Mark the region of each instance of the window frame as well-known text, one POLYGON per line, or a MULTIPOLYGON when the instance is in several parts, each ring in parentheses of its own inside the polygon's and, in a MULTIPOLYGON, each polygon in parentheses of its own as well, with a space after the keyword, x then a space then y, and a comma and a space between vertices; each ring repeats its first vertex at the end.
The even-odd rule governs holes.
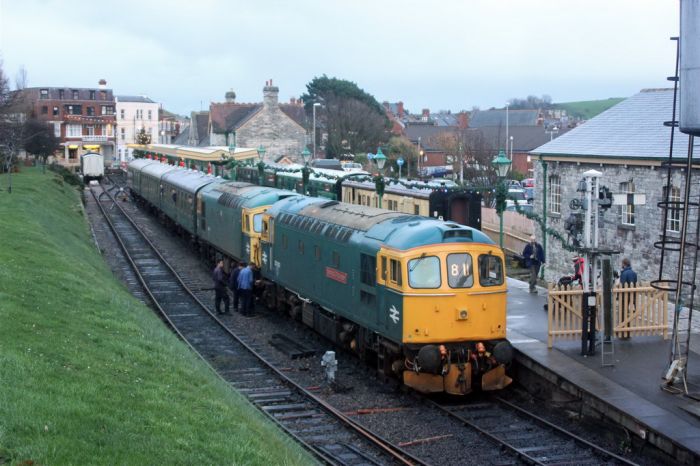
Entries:
POLYGON ((408 286, 413 289, 437 289, 441 288, 442 284, 441 262, 439 256, 433 255, 427 256, 417 257, 408 260, 407 264, 408 286), (415 286, 412 282, 412 273, 415 269, 411 269, 411 262, 416 261, 420 261, 419 264, 429 259, 433 259, 437 260, 438 283, 437 286, 415 286))
POLYGON ((548 181, 548 192, 549 202, 548 209, 550 213, 557 214, 561 214, 561 177, 558 175, 550 175, 548 181))
POLYGON ((401 287, 403 282, 402 277, 402 273, 401 260, 393 258, 389 258, 389 265, 388 282, 397 286, 401 287))
MULTIPOLYGON (((681 207, 674 207, 674 204, 667 205, 668 213, 666 231, 673 233, 681 233, 681 207)), ((669 203, 681 201, 681 190, 679 186, 670 185, 670 193, 668 185, 664 187, 664 198, 665 200, 667 195, 669 203)))
MULTIPOLYGON (((620 224, 625 226, 632 227, 636 225, 635 221, 636 221, 635 215, 636 213, 634 204, 622 204, 619 211, 620 219, 620 224)), ((634 182, 631 180, 626 182, 620 183, 620 192, 623 194, 635 194, 635 187, 634 182)))
POLYGON ((448 281, 448 286, 453 289, 466 289, 474 287, 475 279, 474 260, 472 254, 465 252, 460 252, 458 253, 451 253, 447 254, 445 262, 446 266, 448 281), (451 279, 452 275, 451 273, 450 256, 460 256, 464 255, 468 257, 470 264, 471 272, 468 277, 471 277, 471 282, 466 286, 453 286, 451 279))
MULTIPOLYGON (((477 259, 478 272, 479 278, 479 285, 482 287, 486 287, 501 286, 505 283, 504 274, 504 266, 503 262, 500 257, 492 254, 480 254, 477 259), (484 283, 486 278, 482 274, 482 266, 481 264, 482 258, 492 258, 497 260, 500 267, 500 282, 496 283, 484 283)), ((492 280, 489 276, 487 280, 492 280)))

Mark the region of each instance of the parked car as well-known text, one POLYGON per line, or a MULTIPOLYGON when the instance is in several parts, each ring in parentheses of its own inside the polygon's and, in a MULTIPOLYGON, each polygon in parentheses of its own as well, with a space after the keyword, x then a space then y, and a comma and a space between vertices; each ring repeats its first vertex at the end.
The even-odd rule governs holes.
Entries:
POLYGON ((522 188, 512 188, 512 187, 508 189, 508 193, 507 197, 508 199, 517 200, 520 202, 524 202, 528 200, 527 199, 525 192, 522 188))
POLYGON ((506 185, 507 185, 509 189, 522 189, 523 187, 520 181, 512 179, 513 180, 506 180, 506 185))
MULTIPOLYGON (((532 204, 518 203, 518 206, 522 212, 531 213, 533 212, 534 207, 532 204)), ((512 200, 508 200, 506 206, 505 210, 508 211, 517 212, 518 210, 515 204, 512 200)))
POLYGON ((535 179, 533 178, 527 178, 523 180, 521 184, 522 184, 523 188, 534 188, 535 186, 535 179))
POLYGON ((535 188, 533 187, 527 187, 523 189, 527 202, 531 204, 534 202, 535 192, 535 188))

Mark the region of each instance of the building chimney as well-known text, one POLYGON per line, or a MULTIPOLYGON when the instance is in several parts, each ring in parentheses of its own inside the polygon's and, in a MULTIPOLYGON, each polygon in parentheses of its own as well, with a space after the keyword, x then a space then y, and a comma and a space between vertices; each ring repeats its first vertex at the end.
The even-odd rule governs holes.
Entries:
POLYGON ((397 111, 398 115, 396 116, 400 119, 403 119, 404 117, 404 103, 401 101, 400 100, 397 104, 397 111))
POLYGON ((107 81, 105 79, 101 79, 98 81, 99 89, 106 89, 107 81))
POLYGON ((263 89, 263 106, 269 108, 273 108, 278 106, 278 100, 279 88, 272 85, 272 79, 268 80, 270 81, 266 81, 266 85, 263 89))
POLYGON ((225 101, 228 103, 234 103, 235 101, 236 95, 232 88, 231 90, 225 93, 225 101))
POLYGON ((427 122, 429 120, 430 114, 430 110, 426 108, 422 109, 422 115, 421 119, 423 122, 427 122))
POLYGON ((469 122, 469 117, 467 113, 468 112, 462 111, 457 114, 457 118, 458 126, 460 129, 464 129, 468 128, 469 122))

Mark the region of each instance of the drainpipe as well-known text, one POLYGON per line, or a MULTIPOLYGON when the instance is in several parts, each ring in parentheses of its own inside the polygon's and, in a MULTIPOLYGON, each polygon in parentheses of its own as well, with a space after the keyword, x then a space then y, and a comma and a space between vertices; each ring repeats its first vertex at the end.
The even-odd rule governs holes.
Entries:
MULTIPOLYGON (((544 161, 540 153, 539 159, 542 166, 543 172, 543 207, 542 242, 545 261, 547 260, 547 235, 546 231, 547 221, 547 187, 548 183, 547 174, 547 162, 544 161)), ((540 279, 544 279, 544 270, 546 265, 540 268, 540 279)))

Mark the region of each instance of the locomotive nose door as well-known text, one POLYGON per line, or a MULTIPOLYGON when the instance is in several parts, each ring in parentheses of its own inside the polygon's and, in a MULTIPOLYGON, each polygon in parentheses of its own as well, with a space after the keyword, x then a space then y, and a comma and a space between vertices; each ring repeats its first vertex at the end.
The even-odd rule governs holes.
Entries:
POLYGON ((267 210, 267 206, 254 209, 244 209, 242 214, 243 232, 248 238, 248 243, 246 246, 246 253, 248 261, 255 264, 258 268, 262 266, 262 256, 261 237, 263 226, 263 213, 267 210))

